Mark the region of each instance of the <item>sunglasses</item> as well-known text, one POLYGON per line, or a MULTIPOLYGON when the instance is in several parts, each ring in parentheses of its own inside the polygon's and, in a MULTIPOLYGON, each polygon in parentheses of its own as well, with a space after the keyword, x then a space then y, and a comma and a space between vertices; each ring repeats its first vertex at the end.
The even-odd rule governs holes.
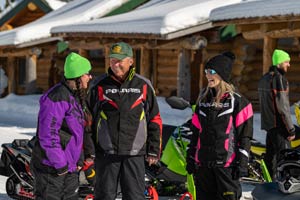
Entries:
POLYGON ((212 75, 214 75, 218 73, 213 69, 205 69, 205 74, 209 74, 208 73, 212 75))

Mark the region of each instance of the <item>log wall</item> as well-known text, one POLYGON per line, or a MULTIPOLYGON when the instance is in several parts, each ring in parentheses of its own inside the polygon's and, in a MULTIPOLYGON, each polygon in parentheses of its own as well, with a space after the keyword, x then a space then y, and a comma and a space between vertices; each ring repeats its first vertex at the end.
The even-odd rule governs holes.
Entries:
POLYGON ((154 66, 156 69, 156 84, 157 95, 162 96, 169 96, 172 94, 176 95, 177 85, 178 62, 178 50, 166 50, 161 49, 157 50, 156 62, 156 66, 154 66))

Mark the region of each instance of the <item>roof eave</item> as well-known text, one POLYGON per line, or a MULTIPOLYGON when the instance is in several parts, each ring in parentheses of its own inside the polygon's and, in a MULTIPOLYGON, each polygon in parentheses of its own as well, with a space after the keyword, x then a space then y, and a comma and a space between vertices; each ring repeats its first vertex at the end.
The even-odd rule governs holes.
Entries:
POLYGON ((103 38, 118 38, 139 39, 147 39, 152 40, 150 39, 165 40, 170 40, 178 38, 187 35, 205 30, 206 30, 213 27, 211 22, 206 22, 202 24, 195 26, 165 34, 144 33, 114 33, 94 32, 60 32, 52 33, 52 36, 56 37, 69 38, 74 37, 85 38, 89 37, 94 38, 92 37, 103 38))
POLYGON ((191 27, 184 29, 179 30, 175 32, 169 33, 164 35, 163 34, 161 39, 169 40, 181 37, 187 35, 192 34, 194 33, 203 31, 209 29, 213 27, 212 23, 209 21, 206 22, 196 26, 191 27))
MULTIPOLYGON (((29 2, 31 1, 25 0, 21 2, 9 11, 3 16, 0 19, 0 26, 1 26, 10 19, 17 13, 19 12, 26 7, 29 2)), ((42 10, 46 13, 47 13, 53 10, 47 3, 40 1, 36 0, 32 0, 33 4, 34 3, 42 10)))
POLYGON ((47 43, 55 41, 62 41, 62 38, 60 37, 47 37, 49 38, 44 38, 28 42, 20 43, 22 44, 15 45, 17 49, 18 48, 22 48, 31 46, 35 46, 40 44, 47 43))
POLYGON ((212 23, 213 26, 225 26, 231 24, 239 25, 252 24, 272 23, 284 22, 299 21, 300 21, 300 15, 276 15, 278 16, 273 16, 257 17, 241 18, 237 18, 222 20, 213 20, 212 23))

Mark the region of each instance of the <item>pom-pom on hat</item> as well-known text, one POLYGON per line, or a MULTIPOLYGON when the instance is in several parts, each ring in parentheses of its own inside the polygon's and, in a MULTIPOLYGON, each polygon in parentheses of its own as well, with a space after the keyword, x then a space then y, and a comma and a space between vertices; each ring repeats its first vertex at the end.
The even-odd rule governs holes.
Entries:
POLYGON ((213 57, 206 63, 205 68, 206 69, 214 69, 217 73, 223 80, 227 82, 229 81, 232 69, 232 65, 235 59, 235 55, 231 52, 224 52, 224 53, 217 55, 213 57))
POLYGON ((290 57, 288 53, 282 50, 276 49, 275 49, 272 56, 272 62, 273 66, 277 66, 277 65, 282 63, 286 61, 290 61, 290 57))
POLYGON ((71 79, 79 77, 87 73, 91 70, 91 65, 89 61, 85 58, 76 53, 72 52, 67 57, 64 66, 64 75, 66 79, 71 79))

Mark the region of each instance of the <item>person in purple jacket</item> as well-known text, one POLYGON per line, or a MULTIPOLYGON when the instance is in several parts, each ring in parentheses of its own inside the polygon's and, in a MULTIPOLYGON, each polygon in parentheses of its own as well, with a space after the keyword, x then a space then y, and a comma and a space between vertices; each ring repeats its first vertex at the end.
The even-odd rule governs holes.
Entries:
POLYGON ((34 188, 35 200, 78 200, 78 195, 76 191, 78 187, 78 171, 81 167, 79 163, 80 157, 82 151, 84 134, 85 118, 85 92, 91 79, 89 72, 91 69, 91 64, 87 59, 75 53, 70 53, 66 59, 64 67, 64 74, 65 80, 49 89, 40 99, 40 109, 38 117, 37 138, 32 154, 31 165, 31 169, 35 178, 34 188))

